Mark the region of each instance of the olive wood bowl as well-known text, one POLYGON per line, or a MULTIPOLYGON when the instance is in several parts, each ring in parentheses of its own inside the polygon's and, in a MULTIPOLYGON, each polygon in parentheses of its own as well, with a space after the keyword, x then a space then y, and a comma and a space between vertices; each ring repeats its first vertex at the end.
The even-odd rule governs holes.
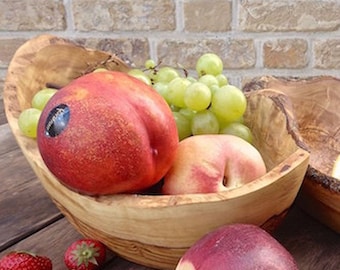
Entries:
POLYGON ((340 154, 340 79, 330 76, 317 76, 305 78, 263 76, 265 77, 255 78, 243 87, 245 92, 254 91, 267 88, 274 88, 282 92, 289 97, 301 137, 310 153, 310 162, 300 192, 297 197, 297 204, 304 210, 312 216, 338 233, 340 233, 340 180, 332 177, 333 167, 337 158, 340 154))
POLYGON ((271 232, 279 224, 293 203, 302 183, 309 161, 309 153, 304 147, 294 121, 289 102, 285 95, 270 89, 253 93, 247 96, 249 106, 244 118, 254 133, 254 145, 259 149, 266 163, 268 173, 252 182, 236 189, 219 193, 203 194, 170 195, 124 194, 94 197, 82 195, 67 188, 58 181, 46 167, 38 151, 36 140, 23 136, 18 129, 18 117, 21 111, 30 106, 32 95, 47 84, 62 86, 75 78, 102 66, 112 70, 126 72, 129 68, 124 62, 109 53, 87 49, 73 44, 69 41, 49 35, 42 35, 28 41, 17 50, 9 66, 4 89, 5 112, 12 131, 25 156, 52 200, 69 221, 82 235, 100 240, 109 248, 125 259, 147 266, 162 269, 174 269, 180 258, 191 245, 208 232, 223 225, 238 222, 256 224, 271 232))

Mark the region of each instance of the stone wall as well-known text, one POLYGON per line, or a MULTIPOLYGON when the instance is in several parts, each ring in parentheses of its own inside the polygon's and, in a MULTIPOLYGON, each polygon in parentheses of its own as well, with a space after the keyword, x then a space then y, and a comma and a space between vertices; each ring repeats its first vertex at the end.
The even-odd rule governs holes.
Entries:
POLYGON ((323 74, 338 76, 340 67, 340 1, 333 0, 172 0, 52 0, 0 0, 0 78, 4 78, 7 67, 15 50, 26 40, 39 34, 48 33, 74 40, 86 46, 124 54, 138 66, 142 65, 146 59, 151 58, 169 65, 180 65, 192 70, 199 55, 209 51, 215 52, 223 58, 226 74, 234 84, 240 84, 245 79, 269 74, 287 76, 311 76, 323 74))

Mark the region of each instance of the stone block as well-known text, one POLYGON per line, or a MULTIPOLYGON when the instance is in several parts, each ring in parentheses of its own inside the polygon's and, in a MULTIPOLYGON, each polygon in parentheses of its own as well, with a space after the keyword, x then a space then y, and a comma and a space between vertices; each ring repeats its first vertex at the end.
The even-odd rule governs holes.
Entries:
POLYGON ((149 44, 148 40, 144 38, 126 38, 116 39, 102 38, 98 39, 94 38, 90 38, 88 39, 76 39, 75 41, 79 44, 85 47, 101 50, 115 54, 127 63, 127 64, 138 67, 144 66, 145 60, 150 58, 149 50, 150 52, 149 44))
POLYGON ((188 0, 183 2, 184 21, 185 31, 194 32, 202 32, 206 31, 211 32, 223 32, 231 30, 232 12, 232 5, 231 1, 212 0, 208 1, 204 0, 188 0))
POLYGON ((308 62, 308 45, 306 40, 302 39, 273 39, 265 42, 263 46, 263 63, 264 67, 269 68, 283 68, 292 69, 303 68, 307 66, 308 62))
POLYGON ((340 39, 328 39, 324 40, 316 40, 314 43, 314 66, 315 68, 324 69, 340 69, 340 39))
POLYGON ((66 11, 62 0, 57 0, 53 1, 47 0, 27 0, 23 1, 3 0, 0 3, 0 30, 5 31, 12 31, 51 30, 66 30, 66 11))
POLYGON ((149 31, 153 30, 160 31, 170 31, 176 29, 175 4, 174 0, 164 0, 160 1, 146 0, 122 1, 108 0, 104 1, 94 0, 73 0, 73 16, 76 30, 81 31, 149 31))
POLYGON ((256 60, 256 52, 254 43, 252 39, 183 39, 179 40, 169 39, 161 40, 157 47, 158 57, 165 65, 175 66, 179 64, 189 69, 195 69, 196 62, 201 55, 205 53, 212 52, 220 56, 224 64, 224 69, 245 69, 254 67, 256 60))
POLYGON ((242 0, 240 5, 239 14, 239 21, 240 29, 249 32, 260 32, 299 31, 297 32, 306 31, 331 31, 339 29, 340 23, 340 18, 339 14, 340 10, 340 1, 323 1, 317 0, 301 1, 283 0, 279 1, 275 0, 242 0))

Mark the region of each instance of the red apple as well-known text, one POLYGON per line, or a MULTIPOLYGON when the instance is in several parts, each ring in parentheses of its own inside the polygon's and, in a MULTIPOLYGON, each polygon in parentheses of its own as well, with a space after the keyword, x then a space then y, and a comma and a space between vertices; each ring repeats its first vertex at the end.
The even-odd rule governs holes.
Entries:
POLYGON ((264 230, 257 226, 249 224, 235 224, 223 226, 207 234, 200 239, 191 247, 184 254, 177 265, 176 270, 193 270, 197 269, 204 270, 233 270, 237 269, 248 270, 259 269, 282 270, 298 270, 297 264, 291 254, 274 238, 264 230))
POLYGON ((179 144, 175 160, 173 165, 164 178, 164 184, 161 193, 168 194, 208 193, 217 192, 235 188, 254 180, 260 177, 266 173, 266 167, 261 155, 257 149, 251 144, 235 135, 215 134, 209 135, 198 135, 189 137, 181 141, 179 144))
POLYGON ((143 190, 157 183, 165 174, 173 162, 178 144, 178 138, 176 124, 169 107, 162 97, 152 88, 139 80, 123 73, 106 71, 108 72, 90 73, 72 81, 69 85, 59 90, 50 100, 44 109, 39 122, 37 140, 40 153, 47 167, 65 185, 81 193, 92 195, 136 192, 143 190))

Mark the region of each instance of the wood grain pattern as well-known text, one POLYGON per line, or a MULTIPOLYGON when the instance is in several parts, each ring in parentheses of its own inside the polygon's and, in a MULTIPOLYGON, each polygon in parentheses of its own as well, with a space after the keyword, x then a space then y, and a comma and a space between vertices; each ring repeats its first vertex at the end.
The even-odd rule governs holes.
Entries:
POLYGON ((0 78, 0 125, 7 123, 7 119, 6 119, 4 106, 3 99, 3 94, 4 82, 3 78, 0 78))
POLYGON ((328 76, 320 76, 305 78, 290 78, 266 76, 265 77, 255 78, 243 87, 246 92, 257 91, 269 87, 274 88, 287 96, 291 100, 292 106, 292 111, 295 116, 301 138, 310 152, 310 162, 298 200, 299 205, 310 214, 326 224, 338 233, 340 232, 340 180, 330 176, 336 159, 340 154, 340 79, 328 76))
POLYGON ((8 126, 4 124, 0 126, 0 138, 2 138, 0 149, 0 166, 1 176, 0 195, 1 215, 3 218, 0 223, 0 231, 5 233, 0 233, 0 250, 6 248, 25 236, 31 234, 62 216, 53 204, 47 194, 43 190, 42 186, 29 166, 21 151, 17 146, 8 126), (28 223, 32 225, 27 228, 28 223))
POLYGON ((321 270, 328 269, 335 270, 339 269, 340 261, 340 235, 314 219, 295 204, 281 225, 274 234, 274 237, 279 240, 281 244, 289 250, 296 260, 300 270, 321 270))

